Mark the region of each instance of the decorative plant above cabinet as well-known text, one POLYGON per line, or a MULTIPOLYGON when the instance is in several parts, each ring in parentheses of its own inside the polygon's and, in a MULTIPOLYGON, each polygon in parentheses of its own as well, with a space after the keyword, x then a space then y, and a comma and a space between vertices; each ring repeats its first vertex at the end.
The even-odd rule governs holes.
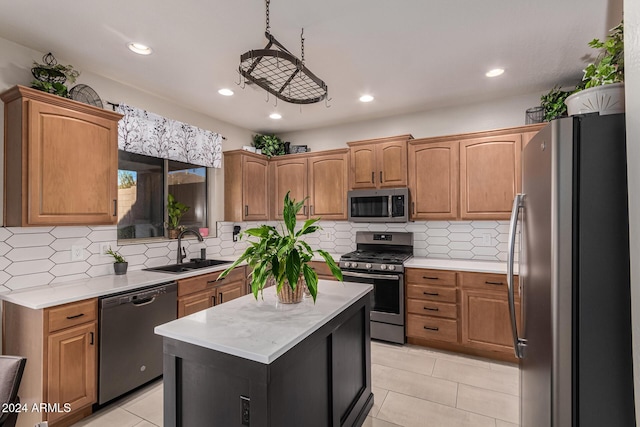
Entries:
POLYGON ((65 65, 59 64, 51 52, 43 56, 43 65, 34 61, 34 67, 30 70, 35 79, 31 82, 31 87, 35 89, 63 97, 68 98, 69 94, 68 89, 64 82, 74 83, 80 73, 74 69, 72 65, 65 65))

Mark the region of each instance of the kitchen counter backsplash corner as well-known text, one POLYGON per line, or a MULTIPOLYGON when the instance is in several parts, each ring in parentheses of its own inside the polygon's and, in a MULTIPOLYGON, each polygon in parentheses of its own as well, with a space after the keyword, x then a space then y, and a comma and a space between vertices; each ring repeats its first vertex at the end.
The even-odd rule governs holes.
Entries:
MULTIPOLYGON (((130 272, 149 267, 175 263, 176 241, 170 240, 117 246, 117 226, 58 226, 25 228, 13 227, 0 227, 0 294, 4 292, 113 274, 112 260, 110 256, 100 254, 100 248, 105 243, 112 245, 128 260, 130 272), (82 246, 85 258, 80 261, 71 261, 71 246, 82 246)), ((398 224, 380 224, 354 223, 342 221, 319 221, 322 230, 305 238, 309 243, 328 252, 336 257, 356 249, 355 238, 356 231, 362 230, 379 231, 409 231, 414 233, 414 256, 422 258, 453 259, 495 261, 506 262, 508 221, 427 221, 398 224)), ((183 241, 188 258, 199 258, 201 248, 206 248, 208 258, 233 257, 245 250, 248 244, 246 238, 233 242, 233 228, 238 224, 243 232, 248 228, 259 226, 262 222, 217 222, 217 237, 207 237, 203 244, 191 238, 183 241)), ((268 222, 269 225, 279 226, 279 222, 268 222)))

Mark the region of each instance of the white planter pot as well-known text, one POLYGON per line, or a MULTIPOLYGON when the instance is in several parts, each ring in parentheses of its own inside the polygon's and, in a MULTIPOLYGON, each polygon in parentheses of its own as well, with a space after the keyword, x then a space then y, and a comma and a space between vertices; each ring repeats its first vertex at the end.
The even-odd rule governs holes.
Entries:
POLYGON ((591 113, 597 112, 602 115, 621 113, 625 112, 625 100, 624 83, 615 83, 591 88, 578 92, 566 98, 565 103, 567 106, 569 116, 580 114, 591 113))

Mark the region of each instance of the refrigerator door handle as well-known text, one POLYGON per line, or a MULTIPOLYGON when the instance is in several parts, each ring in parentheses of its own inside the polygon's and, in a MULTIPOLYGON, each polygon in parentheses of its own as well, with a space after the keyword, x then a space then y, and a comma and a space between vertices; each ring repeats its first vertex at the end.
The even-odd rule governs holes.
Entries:
POLYGON ((524 357, 524 348, 526 345, 526 340, 519 338, 517 329, 515 303, 514 298, 514 261, 515 239, 519 213, 520 209, 524 207, 523 203, 525 194, 517 194, 514 200, 511 214, 509 235, 508 242, 507 273, 508 297, 509 309, 514 347, 515 356, 520 359, 524 357))

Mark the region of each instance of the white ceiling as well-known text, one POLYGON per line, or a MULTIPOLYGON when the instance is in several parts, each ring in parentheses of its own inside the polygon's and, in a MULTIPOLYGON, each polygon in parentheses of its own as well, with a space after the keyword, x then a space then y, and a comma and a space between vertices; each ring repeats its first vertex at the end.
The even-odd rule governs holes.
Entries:
POLYGON ((273 0, 270 9, 271 33, 294 54, 300 56, 300 29, 304 26, 306 66, 328 84, 331 102, 302 106, 269 99, 261 88, 237 87, 239 56, 246 51, 265 47, 265 5, 263 0, 182 0, 178 1, 134 0, 85 1, 69 0, 0 0, 0 36, 41 52, 50 52, 81 71, 87 70, 146 91, 208 115, 254 131, 284 132, 318 127, 535 92, 545 92, 556 84, 575 84, 592 50, 586 44, 595 37, 603 38, 608 28, 608 0, 273 0), (125 47, 132 40, 152 46, 154 53, 146 57, 135 55, 125 47), (498 66, 507 69, 502 77, 487 79, 483 73, 498 66), (369 92, 377 98, 370 104, 359 103, 358 96, 369 92), (237 93, 227 98, 216 93, 219 88, 229 87, 237 93), (274 122, 267 116, 277 110, 284 119, 274 122))

